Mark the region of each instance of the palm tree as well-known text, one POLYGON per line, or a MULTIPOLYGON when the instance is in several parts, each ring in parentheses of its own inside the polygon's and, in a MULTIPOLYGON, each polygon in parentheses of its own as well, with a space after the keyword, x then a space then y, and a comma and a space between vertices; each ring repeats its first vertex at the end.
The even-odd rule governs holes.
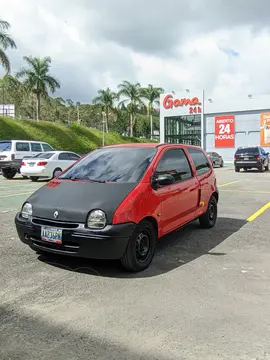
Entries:
POLYGON ((7 74, 10 73, 10 62, 5 52, 8 48, 16 49, 16 45, 14 39, 13 41, 12 37, 5 31, 10 29, 10 25, 7 21, 0 20, 0 62, 5 70, 7 74))
POLYGON ((36 110, 37 122, 40 118, 41 97, 47 97, 49 92, 54 93, 58 87, 60 89, 60 84, 58 80, 49 74, 51 63, 51 57, 38 58, 36 57, 34 58, 26 56, 23 58, 29 67, 27 68, 22 68, 16 75, 17 78, 23 78, 23 83, 28 91, 32 92, 36 97, 36 110))
POLYGON ((154 104, 159 105, 159 100, 160 94, 164 92, 164 89, 163 89, 159 87, 157 88, 152 85, 149 84, 147 88, 142 88, 141 90, 141 94, 143 98, 147 99, 148 102, 147 109, 148 114, 150 122, 151 136, 150 134, 152 140, 153 137, 153 108, 154 104))
POLYGON ((115 101, 118 100, 118 94, 114 92, 109 88, 105 89, 107 90, 102 90, 102 89, 98 91, 98 95, 93 99, 93 104, 96 104, 101 106, 102 110, 105 114, 105 124, 106 132, 108 132, 109 112, 115 110, 115 101))
POLYGON ((136 116, 136 110, 138 105, 144 105, 141 99, 142 98, 141 93, 141 87, 139 83, 137 83, 133 84, 127 81, 123 81, 118 87, 120 89, 118 94, 120 98, 120 96, 124 96, 126 99, 122 100, 118 106, 122 106, 122 104, 124 104, 128 103, 127 108, 128 111, 130 116, 130 124, 129 128, 130 132, 130 137, 133 137, 133 129, 135 124, 136 116))

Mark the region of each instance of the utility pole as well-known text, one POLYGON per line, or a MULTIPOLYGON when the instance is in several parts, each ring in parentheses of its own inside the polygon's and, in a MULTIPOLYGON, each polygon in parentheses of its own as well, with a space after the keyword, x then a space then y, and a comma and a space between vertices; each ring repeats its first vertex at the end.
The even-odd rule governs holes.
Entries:
POLYGON ((106 145, 105 144, 105 115, 106 115, 104 111, 102 113, 102 146, 106 145))
POLYGON ((80 123, 80 111, 79 110, 80 102, 78 102, 76 103, 77 109, 77 122, 80 123))

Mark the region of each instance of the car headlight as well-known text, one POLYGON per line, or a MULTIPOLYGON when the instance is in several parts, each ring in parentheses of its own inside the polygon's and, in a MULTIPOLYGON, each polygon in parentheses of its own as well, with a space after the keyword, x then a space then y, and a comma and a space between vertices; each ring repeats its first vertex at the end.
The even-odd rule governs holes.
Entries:
POLYGON ((90 212, 90 213, 87 220, 87 225, 89 228, 100 229, 105 227, 106 223, 106 214, 101 210, 94 210, 90 212))
POLYGON ((28 219, 31 215, 32 217, 32 205, 29 203, 25 203, 22 208, 21 213, 22 217, 26 219, 28 219))

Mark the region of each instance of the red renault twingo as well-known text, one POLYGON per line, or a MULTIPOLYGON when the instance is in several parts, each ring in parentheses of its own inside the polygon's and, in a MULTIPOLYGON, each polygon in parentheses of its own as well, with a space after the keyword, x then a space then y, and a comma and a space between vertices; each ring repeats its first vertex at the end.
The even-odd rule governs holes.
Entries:
POLYGON ((217 205, 219 197, 215 174, 206 154, 200 147, 182 145, 149 143, 151 144, 134 144, 111 146, 100 148, 90 153, 31 195, 23 205, 21 211, 16 215, 15 222, 18 234, 22 242, 27 243, 34 251, 98 259, 120 259, 124 267, 129 271, 141 271, 149 266, 153 258, 157 239, 198 218, 203 228, 211 228, 215 225, 217 217, 217 205))

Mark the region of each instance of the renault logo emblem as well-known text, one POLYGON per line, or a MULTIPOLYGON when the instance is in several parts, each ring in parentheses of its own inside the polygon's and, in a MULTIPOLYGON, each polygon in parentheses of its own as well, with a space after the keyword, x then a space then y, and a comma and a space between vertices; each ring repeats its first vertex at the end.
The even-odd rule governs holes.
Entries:
POLYGON ((56 211, 53 213, 53 217, 56 219, 57 219, 59 215, 58 211, 56 211))

